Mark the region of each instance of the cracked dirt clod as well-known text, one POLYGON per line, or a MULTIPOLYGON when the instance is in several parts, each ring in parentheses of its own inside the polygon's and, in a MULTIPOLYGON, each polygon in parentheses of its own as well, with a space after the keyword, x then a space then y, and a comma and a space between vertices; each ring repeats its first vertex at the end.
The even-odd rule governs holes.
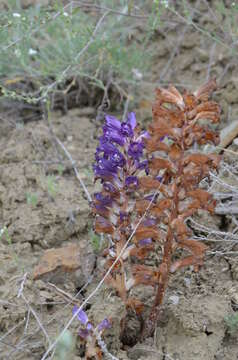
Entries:
POLYGON ((86 283, 90 276, 93 270, 95 261, 95 256, 93 252, 90 253, 89 250, 75 244, 71 244, 62 248, 54 249, 50 249, 45 251, 37 266, 35 268, 33 272, 33 279, 36 280, 40 279, 46 281, 52 282, 55 284, 63 284, 70 278, 74 282, 77 287, 82 286, 86 283))

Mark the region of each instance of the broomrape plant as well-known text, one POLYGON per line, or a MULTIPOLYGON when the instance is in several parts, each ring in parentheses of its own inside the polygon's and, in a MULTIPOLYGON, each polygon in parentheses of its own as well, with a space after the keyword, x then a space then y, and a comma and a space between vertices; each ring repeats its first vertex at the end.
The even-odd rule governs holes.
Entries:
MULTIPOLYGON (((134 113, 129 113, 125 123, 108 114, 95 156, 96 160, 94 167, 95 180, 101 180, 101 191, 94 194, 92 208, 95 215, 95 232, 107 235, 109 244, 103 255, 106 257, 106 270, 118 258, 117 262, 107 279, 107 283, 114 288, 124 303, 127 311, 133 310, 141 322, 141 339, 151 336, 154 332, 169 279, 171 274, 180 269, 192 265, 196 272, 202 264, 208 246, 192 238, 192 233, 185 221, 201 209, 213 213, 215 206, 215 201, 207 191, 199 186, 202 180, 209 177, 209 172, 218 168, 220 157, 215 154, 205 154, 202 150, 203 145, 210 143, 217 145, 219 141, 219 133, 209 128, 209 123, 218 123, 220 114, 220 109, 217 103, 209 99, 216 87, 215 79, 210 81, 192 94, 185 91, 182 95, 175 87, 171 86, 167 89, 157 89, 155 102, 153 106, 153 119, 147 131, 141 131, 134 113), (139 299, 132 296, 132 289, 140 284, 154 287, 154 302, 148 316, 145 318, 144 304, 139 299), (134 230, 131 243, 127 245, 123 254, 119 255, 134 230), (157 255, 153 266, 148 264, 153 254, 157 255)), ((122 335, 125 330, 125 321, 121 321, 122 335)))

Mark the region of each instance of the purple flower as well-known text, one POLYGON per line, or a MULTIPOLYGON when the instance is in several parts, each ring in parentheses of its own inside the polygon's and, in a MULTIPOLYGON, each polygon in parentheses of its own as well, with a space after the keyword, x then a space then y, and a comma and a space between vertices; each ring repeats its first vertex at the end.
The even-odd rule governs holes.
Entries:
POLYGON ((75 305, 72 311, 74 316, 77 312, 77 317, 80 322, 84 325, 86 325, 88 322, 88 318, 86 313, 82 310, 78 311, 79 309, 80 308, 76 305, 75 305))
POLYGON ((148 218, 142 222, 142 225, 148 227, 153 226, 157 224, 156 220, 151 218, 148 218))
POLYGON ((86 329, 89 331, 93 330, 93 325, 92 324, 88 322, 86 326, 86 329))
POLYGON ((113 193, 113 194, 117 192, 118 190, 112 183, 108 182, 104 182, 103 185, 104 190, 108 192, 113 193))
POLYGON ((147 176, 149 173, 149 169, 148 160, 144 160, 140 162, 138 162, 137 167, 137 169, 141 169, 140 170, 144 169, 146 173, 147 176))
POLYGON ((148 245, 152 243, 152 239, 150 238, 146 238, 141 240, 140 239, 139 244, 140 246, 144 246, 148 245))
POLYGON ((121 131, 121 122, 115 118, 111 116, 106 116, 106 124, 103 128, 103 137, 100 139, 106 140, 104 141, 114 142, 122 146, 124 145, 125 141, 125 139, 121 131))
POLYGON ((79 335, 82 339, 86 339, 90 334, 90 331, 86 329, 80 328, 79 331, 79 335))
POLYGON ((130 124, 126 122, 125 122, 121 124, 121 131, 124 136, 132 138, 133 136, 133 130, 130 124))
POLYGON ((125 185, 128 187, 137 187, 139 183, 138 180, 139 179, 135 176, 128 176, 127 178, 126 176, 125 185))
POLYGON ((148 138, 146 139, 150 138, 150 136, 148 132, 146 131, 145 131, 141 132, 141 133, 136 139, 136 141, 142 142, 144 138, 148 138))
POLYGON ((111 206, 112 204, 112 200, 110 196, 108 196, 110 195, 106 196, 101 193, 96 193, 95 192, 94 197, 100 204, 100 205, 105 206, 111 206))
POLYGON ((122 222, 128 217, 128 213, 127 212, 123 212, 121 210, 119 214, 120 216, 120 221, 122 222))
POLYGON ((107 127, 112 129, 119 130, 120 130, 121 126, 121 122, 113 116, 109 115, 106 115, 105 118, 107 127))
POLYGON ((151 202, 152 201, 154 203, 156 203, 157 198, 158 197, 153 194, 152 194, 150 195, 145 196, 145 200, 147 200, 151 202))
POLYGON ((144 147, 143 143, 139 142, 132 142, 129 147, 128 151, 128 155, 132 157, 133 159, 138 160, 139 160, 139 158, 143 155, 143 151, 144 147))
POLYGON ((156 176, 156 180, 159 180, 157 181, 162 182, 163 179, 162 176, 156 176))
POLYGON ((111 325, 110 321, 106 318, 100 323, 99 323, 98 327, 98 331, 100 332, 111 327, 111 325))

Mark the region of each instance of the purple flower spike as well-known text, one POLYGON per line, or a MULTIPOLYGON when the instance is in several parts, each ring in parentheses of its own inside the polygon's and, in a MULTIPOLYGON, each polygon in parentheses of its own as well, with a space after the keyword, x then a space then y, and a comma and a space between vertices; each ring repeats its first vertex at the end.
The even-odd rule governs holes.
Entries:
POLYGON ((140 246, 144 246, 148 245, 152 243, 152 239, 150 238, 146 238, 141 240, 140 239, 139 244, 140 246))
POLYGON ((78 311, 77 317, 80 322, 84 325, 86 325, 88 322, 88 318, 86 313, 82 310, 81 310, 78 312, 79 307, 76 305, 75 305, 72 311, 73 313, 73 315, 77 313, 78 311))
POLYGON ((135 176, 128 176, 125 181, 125 185, 128 187, 137 187, 139 183, 138 180, 139 179, 135 176))
POLYGON ((111 327, 111 324, 109 320, 105 318, 98 326, 98 331, 100 332, 111 327))

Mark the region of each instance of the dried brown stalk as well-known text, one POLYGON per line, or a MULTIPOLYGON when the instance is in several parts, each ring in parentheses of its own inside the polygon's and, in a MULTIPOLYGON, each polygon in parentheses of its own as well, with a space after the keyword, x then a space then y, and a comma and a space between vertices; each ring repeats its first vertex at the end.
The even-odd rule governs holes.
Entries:
MULTIPOLYGON (((205 253, 207 246, 190 238, 192 234, 184 221, 189 217, 201 209, 214 213, 215 204, 212 195, 198 187, 202 180, 209 177, 209 171, 217 169, 220 159, 217 154, 203 154, 201 146, 208 143, 219 144, 219 133, 208 128, 207 122, 218 123, 220 112, 219 105, 209 99, 211 94, 216 88, 216 80, 212 80, 192 94, 185 92, 183 95, 171 85, 168 90, 162 89, 157 89, 157 97, 153 109, 153 121, 149 128, 151 137, 146 143, 146 147, 149 157, 150 177, 142 178, 140 182, 142 191, 154 190, 158 187, 157 180, 163 178, 163 184, 160 194, 150 212, 156 219, 158 224, 165 224, 167 228, 167 234, 163 244, 163 257, 159 269, 157 289, 154 303, 149 316, 145 322, 142 337, 145 338, 153 334, 159 315, 164 296, 169 280, 170 274, 181 268, 192 265, 196 271, 203 263, 205 253), (174 253, 180 248, 188 251, 190 255, 178 260, 174 260, 174 253), (199 151, 194 151, 194 144, 200 145, 199 151)), ((143 212, 147 202, 137 202, 137 209, 139 213, 143 212)))

